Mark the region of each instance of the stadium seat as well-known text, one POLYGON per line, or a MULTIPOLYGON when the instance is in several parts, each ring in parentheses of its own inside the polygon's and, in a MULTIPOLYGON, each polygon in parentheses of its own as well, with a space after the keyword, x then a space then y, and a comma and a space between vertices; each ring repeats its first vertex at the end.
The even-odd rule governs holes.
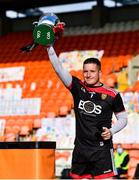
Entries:
MULTIPOLYGON (((20 47, 24 46, 31 37, 32 33, 30 32, 21 32, 17 33, 10 33, 0 39, 0 52, 2 48, 0 68, 9 67, 19 67, 21 66, 25 68, 25 73, 22 81, 0 82, 0 88, 4 89, 10 87, 14 88, 17 87, 22 89, 22 98, 34 98, 38 97, 41 101, 41 105, 39 117, 35 117, 34 119, 42 117, 55 117, 59 116, 61 112, 66 115, 66 113, 70 112, 74 106, 73 102, 72 97, 69 92, 64 86, 54 71, 47 55, 46 50, 40 46, 30 53, 26 54, 19 51, 20 47), (63 109, 65 110, 63 113, 63 109)), ((117 82, 116 76, 112 78, 112 74, 119 73, 123 67, 128 67, 128 62, 132 59, 133 53, 138 53, 139 45, 138 47, 137 39, 139 32, 139 30, 132 30, 123 32, 123 27, 130 29, 131 22, 127 23, 121 22, 117 33, 115 30, 117 29, 118 23, 113 23, 111 26, 108 22, 104 29, 105 33, 103 33, 103 29, 96 30, 92 30, 95 34, 91 34, 91 29, 87 28, 86 31, 87 33, 90 29, 90 33, 86 34, 84 28, 78 27, 74 36, 63 36, 55 46, 56 51, 59 56, 60 51, 61 52, 73 50, 97 50, 104 50, 104 54, 101 60, 102 66, 102 81, 109 86, 113 87, 117 82), (80 29, 83 34, 81 35, 76 35, 80 29)), ((30 132, 33 127, 33 121, 31 122, 26 121, 27 119, 23 120, 20 116, 13 118, 9 118, 6 121, 6 126, 10 126, 8 124, 14 125, 16 130, 16 125, 21 127, 25 125, 28 125, 30 132)), ((72 70, 71 73, 82 79, 82 70, 72 70)), ((129 80, 122 77, 118 82, 124 83, 129 80)), ((139 90, 137 82, 134 87, 134 91, 139 90)), ((124 86, 124 90, 129 90, 127 86, 124 86)), ((137 21, 135 26, 137 27, 137 21)))
POLYGON ((11 126, 11 127, 15 125, 16 123, 17 122, 13 119, 10 119, 6 121, 6 126, 11 126))
POLYGON ((8 132, 10 133, 6 133, 5 136, 5 142, 15 142, 16 140, 16 134, 11 132, 12 133, 8 132))
POLYGON ((0 142, 4 142, 5 140, 5 136, 3 135, 4 136, 0 136, 0 142))
POLYGON ((29 134, 29 129, 28 125, 25 125, 21 126, 21 127, 19 135, 21 136, 25 136, 29 134))
POLYGON ((12 133, 13 133, 13 129, 12 126, 6 125, 5 130, 5 134, 12 133))
POLYGON ((17 119, 16 121, 16 125, 20 126, 21 127, 25 124, 23 119, 17 119))
POLYGON ((21 127, 18 125, 14 125, 12 128, 12 132, 16 134, 19 134, 21 127))
POLYGON ((59 109, 59 115, 62 116, 66 116, 68 113, 68 106, 66 105, 61 106, 63 105, 61 105, 59 109))
POLYGON ((33 128, 35 128, 36 129, 41 127, 41 119, 39 118, 37 118, 33 120, 33 128))

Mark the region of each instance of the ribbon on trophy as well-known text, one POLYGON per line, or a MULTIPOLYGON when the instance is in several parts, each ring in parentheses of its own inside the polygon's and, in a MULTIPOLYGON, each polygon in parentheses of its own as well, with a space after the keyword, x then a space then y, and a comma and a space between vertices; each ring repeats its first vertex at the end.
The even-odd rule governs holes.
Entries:
POLYGON ((55 41, 61 37, 64 31, 65 22, 60 22, 59 18, 53 13, 47 13, 40 17, 40 18, 38 22, 34 22, 33 24, 35 25, 33 32, 33 42, 21 48, 22 53, 23 52, 27 52, 31 51, 40 44, 41 45, 45 46, 49 46, 53 45, 55 41))

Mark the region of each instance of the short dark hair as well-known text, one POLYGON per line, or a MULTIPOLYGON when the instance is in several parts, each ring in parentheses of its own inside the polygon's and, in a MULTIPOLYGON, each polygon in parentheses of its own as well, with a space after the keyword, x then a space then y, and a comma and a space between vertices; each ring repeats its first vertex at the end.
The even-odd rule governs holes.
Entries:
POLYGON ((83 62, 83 66, 85 64, 92 64, 90 63, 95 64, 99 67, 100 71, 101 69, 101 61, 100 63, 99 59, 95 58, 88 58, 83 62))

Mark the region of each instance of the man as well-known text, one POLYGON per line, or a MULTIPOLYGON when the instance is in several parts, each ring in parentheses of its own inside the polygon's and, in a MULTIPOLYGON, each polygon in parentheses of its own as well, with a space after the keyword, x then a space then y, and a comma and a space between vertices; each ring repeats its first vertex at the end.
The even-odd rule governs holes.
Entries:
POLYGON ((101 68, 101 64, 99 60, 95 58, 89 58, 84 61, 83 68, 83 72, 84 82, 75 77, 70 74, 67 70, 63 68, 57 56, 53 47, 52 46, 47 49, 50 60, 54 69, 64 84, 70 91, 72 93, 74 101, 74 106, 76 121, 76 128, 75 147, 73 151, 72 164, 71 172, 70 173, 70 177, 76 179, 83 179, 98 178, 100 179, 109 178, 116 175, 116 170, 114 166, 112 136, 116 133, 121 130, 126 126, 127 122, 127 115, 120 94, 114 90, 106 87, 100 82, 101 68), (113 112, 117 118, 117 122, 112 128, 111 126, 113 112))
POLYGON ((125 174, 127 176, 128 171, 129 155, 127 151, 123 149, 122 145, 120 143, 119 145, 118 143, 117 148, 114 154, 115 165, 117 170, 117 178, 120 179, 124 177, 125 174))

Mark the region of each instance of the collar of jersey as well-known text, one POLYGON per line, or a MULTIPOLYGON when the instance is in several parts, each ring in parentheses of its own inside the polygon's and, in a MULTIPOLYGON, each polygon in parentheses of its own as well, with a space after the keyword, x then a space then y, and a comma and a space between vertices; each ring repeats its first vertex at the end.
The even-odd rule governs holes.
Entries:
POLYGON ((95 88, 102 87, 103 85, 103 83, 100 83, 100 85, 96 86, 85 84, 86 87, 95 88))

